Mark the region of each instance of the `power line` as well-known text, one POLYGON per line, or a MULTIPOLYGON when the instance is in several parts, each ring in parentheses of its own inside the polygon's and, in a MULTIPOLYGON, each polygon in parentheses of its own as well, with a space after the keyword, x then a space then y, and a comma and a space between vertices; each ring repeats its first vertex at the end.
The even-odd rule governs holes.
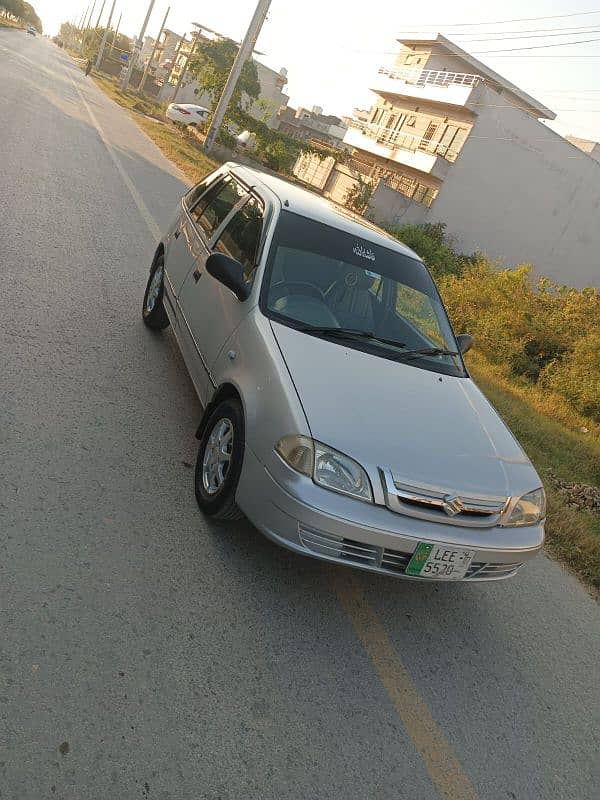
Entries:
POLYGON ((526 47, 508 48, 495 50, 477 51, 472 51, 473 55, 482 54, 490 54, 508 52, 513 52, 525 50, 529 50, 576 45, 600 41, 600 38, 593 38, 593 39, 573 41, 569 42, 530 46, 526 47))
MULTIPOLYGON (((556 15, 549 15, 537 17, 502 20, 479 22, 455 23, 451 23, 433 26, 429 23, 419 27, 426 28, 436 27, 436 28, 467 27, 486 25, 506 24, 520 22, 545 20, 548 19, 561 19, 579 16, 594 15, 600 14, 600 9, 595 11, 573 12, 568 14, 556 15)), ((413 29, 418 32, 418 29, 413 29)))
POLYGON ((493 42, 518 39, 543 38, 548 38, 569 36, 576 35, 585 35, 591 33, 600 33, 600 29, 592 27, 592 29, 587 29, 578 34, 576 33, 568 33, 564 32, 560 33, 540 34, 533 34, 525 33, 524 35, 514 36, 499 36, 495 38, 470 39, 465 42, 461 42, 461 44, 470 44, 480 42, 493 41, 493 42))
MULTIPOLYGON (((540 33, 558 31, 573 32, 575 36, 578 32, 585 32, 598 27, 598 23, 586 26, 582 26, 566 27, 562 26, 549 28, 541 28, 531 29, 523 28, 516 30, 482 31, 470 32, 453 31, 450 35, 454 37, 477 36, 484 35, 503 36, 509 34, 540 33)), ((413 33, 416 31, 408 31, 407 33, 413 33)))

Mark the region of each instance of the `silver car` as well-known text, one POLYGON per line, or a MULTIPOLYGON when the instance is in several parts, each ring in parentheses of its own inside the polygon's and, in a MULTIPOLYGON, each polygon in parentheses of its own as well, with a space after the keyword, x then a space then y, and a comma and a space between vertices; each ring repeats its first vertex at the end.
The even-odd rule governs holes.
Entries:
POLYGON ((155 253, 143 304, 143 320, 153 331, 172 327, 204 410, 197 434, 200 444, 195 473, 195 496, 204 514, 227 521, 245 514, 266 537, 298 553, 389 575, 426 580, 493 580, 512 576, 543 547, 545 497, 539 476, 515 439, 469 376, 461 356, 472 343, 469 335, 455 337, 434 282, 418 256, 386 233, 319 197, 279 179, 230 163, 210 175, 184 197, 174 221, 155 253))

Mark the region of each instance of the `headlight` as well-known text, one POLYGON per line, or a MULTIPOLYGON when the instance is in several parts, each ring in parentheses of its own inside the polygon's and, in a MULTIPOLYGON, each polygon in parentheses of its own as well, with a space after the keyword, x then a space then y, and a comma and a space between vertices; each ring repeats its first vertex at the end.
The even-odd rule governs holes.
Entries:
POLYGON ((367 502, 374 502, 369 479, 364 469, 354 460, 328 446, 304 436, 285 436, 277 443, 275 450, 290 467, 299 472, 313 478, 315 483, 331 490, 354 497, 367 502))
POLYGON ((519 527, 537 524, 544 519, 546 512, 546 499, 543 487, 539 489, 524 495, 513 504, 508 519, 503 524, 504 527, 519 527))

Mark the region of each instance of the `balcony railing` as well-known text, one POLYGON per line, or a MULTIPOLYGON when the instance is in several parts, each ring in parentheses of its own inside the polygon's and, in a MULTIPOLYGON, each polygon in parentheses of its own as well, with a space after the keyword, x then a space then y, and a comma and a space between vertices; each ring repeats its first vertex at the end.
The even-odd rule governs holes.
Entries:
POLYGON ((449 161, 454 162, 459 152, 438 141, 433 141, 427 138, 375 124, 351 119, 349 126, 360 131, 369 138, 379 143, 394 149, 400 149, 415 152, 419 151, 440 156, 449 161))
POLYGON ((408 84, 423 87, 429 85, 440 87, 444 87, 452 85, 457 85, 473 87, 484 80, 481 75, 435 70, 424 70, 412 68, 389 68, 383 67, 378 70, 380 75, 384 75, 393 80, 398 80, 408 84))

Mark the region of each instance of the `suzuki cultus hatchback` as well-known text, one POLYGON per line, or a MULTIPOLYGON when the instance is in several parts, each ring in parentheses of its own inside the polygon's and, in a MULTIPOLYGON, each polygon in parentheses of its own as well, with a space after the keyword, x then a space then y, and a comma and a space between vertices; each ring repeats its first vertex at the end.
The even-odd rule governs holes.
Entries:
POLYGON ((342 209, 285 181, 228 163, 188 193, 154 257, 143 304, 143 321, 154 330, 172 327, 204 410, 197 434, 200 444, 195 473, 195 494, 203 513, 226 521, 243 514, 270 539, 298 553, 386 574, 424 580, 491 580, 510 577, 542 548, 546 499, 539 477, 518 443, 469 376, 461 357, 471 344, 469 335, 455 336, 433 280, 419 257, 392 237, 342 209))

